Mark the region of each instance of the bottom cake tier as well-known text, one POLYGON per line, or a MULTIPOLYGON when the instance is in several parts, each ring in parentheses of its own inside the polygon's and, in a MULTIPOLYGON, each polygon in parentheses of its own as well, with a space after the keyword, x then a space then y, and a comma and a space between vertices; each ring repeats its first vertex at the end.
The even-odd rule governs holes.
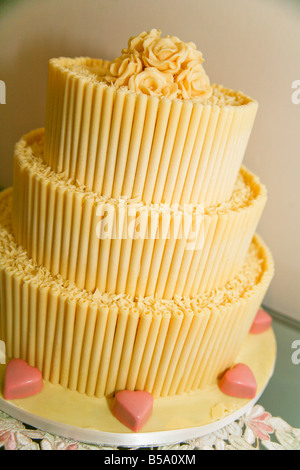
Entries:
MULTIPOLYGON (((186 394, 169 397, 159 397, 153 401, 153 411, 149 420, 140 432, 133 432, 118 420, 111 411, 113 399, 90 397, 49 382, 45 382, 42 392, 34 396, 21 399, 4 400, 1 391, 4 381, 6 367, 0 364, 0 410, 21 421, 42 431, 83 442, 112 446, 124 447, 153 446, 176 443, 173 450, 185 450, 177 444, 209 434, 227 426, 251 410, 264 391, 273 373, 276 359, 276 342, 272 327, 260 334, 249 334, 244 341, 237 356, 236 361, 248 365, 253 373, 257 383, 257 394, 254 399, 240 398, 224 395, 217 384, 186 394)), ((112 448, 102 447, 105 451, 112 448)))
POLYGON ((136 299, 128 296, 86 291, 78 288, 73 282, 64 281, 60 276, 53 277, 44 267, 36 265, 22 248, 16 245, 11 229, 11 209, 12 189, 0 194, 0 282, 1 292, 0 319, 0 340, 5 342, 7 359, 21 358, 41 370, 44 380, 96 397, 112 397, 117 390, 146 390, 155 397, 175 395, 197 390, 216 382, 219 375, 234 363, 241 346, 247 335, 273 275, 273 262, 271 254, 257 234, 253 240, 241 272, 223 287, 192 298, 183 297, 166 300, 151 297, 136 299))

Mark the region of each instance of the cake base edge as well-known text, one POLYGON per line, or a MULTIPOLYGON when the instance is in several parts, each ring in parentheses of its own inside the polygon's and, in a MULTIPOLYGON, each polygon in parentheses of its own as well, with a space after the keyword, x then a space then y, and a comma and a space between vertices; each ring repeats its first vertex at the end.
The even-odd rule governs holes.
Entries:
POLYGON ((40 394, 33 397, 11 401, 4 400, 2 394, 2 384, 5 372, 5 365, 0 365, 0 409, 14 418, 46 432, 82 442, 106 446, 127 447, 165 445, 197 438, 215 431, 228 425, 252 409, 253 405, 259 400, 273 374, 276 358, 276 340, 272 328, 259 335, 248 335, 242 346, 236 361, 245 363, 249 366, 255 375, 258 387, 256 397, 250 400, 230 397, 223 394, 216 384, 199 391, 173 397, 162 397, 154 400, 153 414, 143 429, 137 433, 130 431, 113 416, 110 410, 110 399, 91 397, 67 389, 59 385, 54 385, 48 382, 44 382, 44 389, 40 394))

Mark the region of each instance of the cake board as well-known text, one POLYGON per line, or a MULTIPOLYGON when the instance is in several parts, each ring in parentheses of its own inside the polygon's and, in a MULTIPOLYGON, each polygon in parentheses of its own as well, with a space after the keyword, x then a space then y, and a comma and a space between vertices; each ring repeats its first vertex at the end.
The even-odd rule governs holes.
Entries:
POLYGON ((256 378, 258 388, 256 397, 250 400, 231 397, 223 394, 219 389, 217 384, 198 391, 172 397, 162 397, 154 400, 153 414, 142 430, 137 433, 132 432, 117 420, 110 411, 110 399, 90 397, 47 382, 40 394, 29 398, 7 401, 3 399, 2 394, 5 366, 0 366, 0 409, 14 418, 38 429, 70 439, 91 444, 105 445, 117 447, 144 447, 168 445, 197 438, 213 432, 230 424, 249 411, 260 398, 273 374, 276 358, 276 342, 273 330, 269 330, 259 335, 249 335, 244 342, 236 361, 247 364, 252 370, 256 378))

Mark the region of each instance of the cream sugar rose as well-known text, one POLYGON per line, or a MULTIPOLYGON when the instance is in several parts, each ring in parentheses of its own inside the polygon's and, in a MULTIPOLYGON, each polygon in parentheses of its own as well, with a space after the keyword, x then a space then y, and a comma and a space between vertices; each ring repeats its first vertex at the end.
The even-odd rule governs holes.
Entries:
POLYGON ((128 43, 128 48, 122 50, 122 55, 109 65, 107 74, 104 75, 104 80, 118 88, 124 86, 131 90, 149 95, 165 97, 172 99, 176 98, 200 100, 208 98, 212 95, 212 88, 202 65, 203 59, 201 52, 197 51, 194 42, 185 43, 175 36, 161 37, 161 31, 153 29, 148 33, 143 33, 137 37, 131 38, 128 43))

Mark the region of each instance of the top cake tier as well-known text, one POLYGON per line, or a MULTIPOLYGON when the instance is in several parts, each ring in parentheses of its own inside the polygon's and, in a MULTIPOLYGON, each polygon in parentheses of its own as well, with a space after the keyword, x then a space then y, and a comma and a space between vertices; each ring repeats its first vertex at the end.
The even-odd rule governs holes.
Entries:
POLYGON ((56 172, 64 172, 66 177, 103 196, 136 198, 146 203, 191 204, 203 203, 209 205, 221 203, 230 199, 244 155, 257 110, 257 102, 242 93, 211 84, 203 68, 203 57, 193 43, 185 43, 172 36, 162 37, 160 31, 152 30, 129 40, 127 49, 123 49, 121 55, 112 62, 82 57, 73 59, 61 58, 50 60, 46 111, 44 162, 56 172))

